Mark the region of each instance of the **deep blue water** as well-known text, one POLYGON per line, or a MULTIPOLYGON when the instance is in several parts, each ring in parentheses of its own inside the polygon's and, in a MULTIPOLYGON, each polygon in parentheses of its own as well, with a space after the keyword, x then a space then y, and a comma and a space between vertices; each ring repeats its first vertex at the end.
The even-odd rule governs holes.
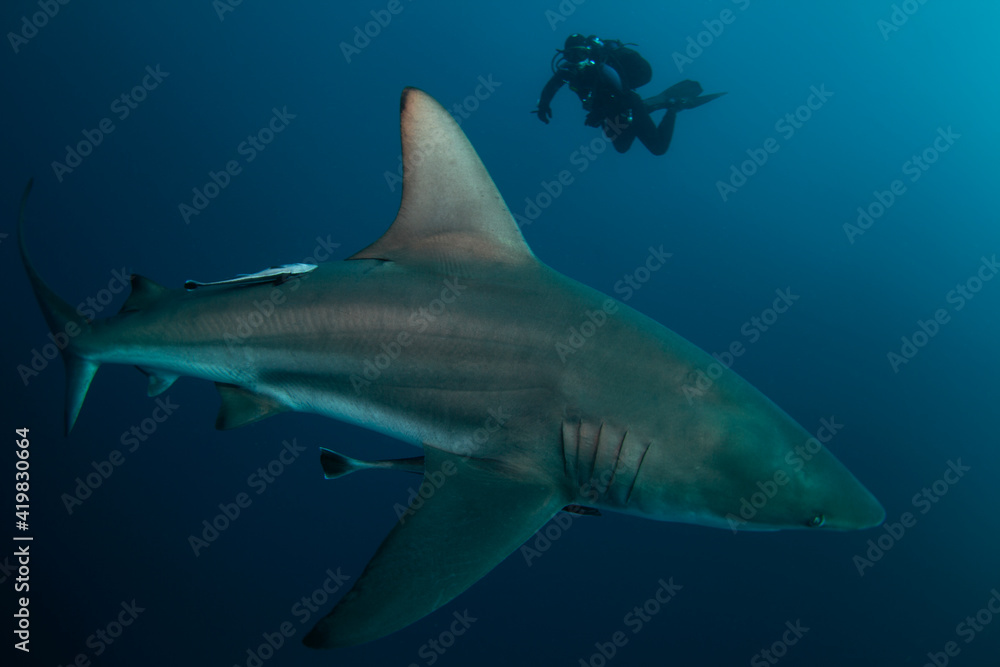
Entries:
MULTIPOLYGON (((601 665, 595 645, 625 637, 609 665, 771 665, 760 652, 773 649, 786 665, 923 665, 953 642, 950 665, 1000 665, 1000 619, 985 609, 1000 584, 997 491, 998 281, 983 281, 1000 246, 996 208, 997 9, 980 2, 841 2, 821 7, 775 7, 757 0, 672 3, 510 2, 497 9, 453 2, 242 3, 220 14, 219 3, 67 3, 38 30, 23 27, 44 3, 17 0, 3 5, 1 252, 5 292, 3 428, 31 427, 30 655, 5 664, 69 665, 81 655, 99 665, 239 665, 285 622, 294 633, 265 665, 601 665), (606 293, 660 244, 673 256, 627 302, 712 353, 745 342, 734 368, 812 432, 830 418, 843 425, 829 447, 884 504, 891 525, 909 511, 916 521, 896 540, 884 528, 852 533, 740 533, 612 515, 578 519, 531 565, 517 552, 460 597, 425 619, 380 641, 331 653, 305 649, 299 639, 333 606, 333 597, 313 613, 294 605, 323 586, 328 570, 356 577, 389 528, 414 479, 389 473, 324 482, 313 449, 323 444, 366 458, 413 455, 414 449, 384 436, 312 415, 288 414, 225 433, 211 428, 219 401, 210 383, 182 379, 164 395, 178 407, 145 441, 123 447, 122 435, 155 413, 142 376, 124 365, 101 368, 71 437, 61 434, 64 373, 58 360, 24 383, 18 371, 49 341, 18 257, 14 234, 18 199, 29 176, 36 179, 28 210, 28 243, 41 273, 70 304, 101 298, 99 317, 115 313, 124 299, 118 274, 135 271, 173 287, 188 278, 212 279, 311 257, 322 242, 341 260, 381 235, 398 207, 398 95, 406 84, 423 88, 444 104, 476 106, 461 123, 516 215, 565 169, 573 181, 522 232, 540 260, 606 293), (648 96, 685 77, 728 96, 680 115, 669 154, 654 158, 638 143, 624 156, 609 150, 581 160, 581 147, 604 147, 569 90, 557 95, 548 127, 531 115, 554 49, 575 30, 634 43, 655 68, 648 96), (244 491, 252 505, 196 558, 187 538, 244 491), (186 222, 178 207, 232 159, 241 170, 204 210, 186 222), (63 497, 117 449, 124 462, 69 514, 63 497), (247 482, 292 440, 309 448, 264 489, 247 482), (52 166, 103 121, 114 129, 70 172, 52 166), (756 337, 743 326, 771 306, 777 289, 799 296, 792 308, 756 337), (671 578, 684 588, 638 629, 630 614, 671 578), (288 126, 250 160, 241 142, 268 124, 277 108, 288 126), (941 309, 943 322, 905 364, 888 358, 941 309), (132 601, 144 610, 111 644, 95 638, 132 601), (441 654, 428 645, 465 611, 476 620, 441 654), (374 13, 390 20, 362 50, 344 53, 374 13), (856 562, 879 537, 888 548, 861 576, 856 562), (850 232, 860 207, 880 214, 862 233, 850 232), (146 80, 134 109, 114 101, 146 80), (754 173, 721 196, 734 168, 754 173), (945 472, 959 463, 969 469, 948 485, 945 472), (467 104, 484 79, 494 90, 467 104), (809 628, 799 639, 785 624, 809 628)), ((15 597, 9 558, 1 574, 6 600, 15 597)), ((15 606, 6 602, 3 635, 9 648, 15 606)), ((12 481, 15 459, 9 444, 2 477, 12 481)), ((13 512, 13 482, 7 481, 4 512, 13 512)))

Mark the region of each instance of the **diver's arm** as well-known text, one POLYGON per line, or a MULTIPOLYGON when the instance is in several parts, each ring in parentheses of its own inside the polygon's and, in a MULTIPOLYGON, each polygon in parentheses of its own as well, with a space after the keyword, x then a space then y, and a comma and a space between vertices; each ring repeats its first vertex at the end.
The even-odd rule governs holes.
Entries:
POLYGON ((543 89, 537 104, 535 112, 541 121, 547 124, 552 115, 550 104, 557 91, 564 85, 565 81, 562 75, 557 72, 550 79, 546 84, 543 89))

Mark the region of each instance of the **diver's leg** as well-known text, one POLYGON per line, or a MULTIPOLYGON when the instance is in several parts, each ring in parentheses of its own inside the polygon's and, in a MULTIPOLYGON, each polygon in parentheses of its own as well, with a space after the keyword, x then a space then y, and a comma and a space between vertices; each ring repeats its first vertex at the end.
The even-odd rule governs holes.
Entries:
POLYGON ((656 129, 652 142, 644 142, 648 149, 655 155, 662 155, 666 153, 671 143, 676 117, 676 112, 671 109, 668 109, 656 129))
POLYGON ((628 151, 636 137, 636 128, 634 123, 626 123, 624 118, 619 117, 606 119, 604 123, 604 136, 611 140, 613 145, 617 152, 624 153, 628 151))
POLYGON ((671 141, 677 112, 668 109, 657 127, 644 109, 643 111, 634 113, 634 124, 636 131, 636 135, 652 154, 658 156, 666 153, 671 141))

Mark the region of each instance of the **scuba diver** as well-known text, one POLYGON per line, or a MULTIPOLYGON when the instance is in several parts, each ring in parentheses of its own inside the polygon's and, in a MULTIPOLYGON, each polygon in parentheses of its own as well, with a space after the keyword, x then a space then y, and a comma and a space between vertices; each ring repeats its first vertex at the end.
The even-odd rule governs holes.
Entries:
POLYGON ((702 87, 696 81, 684 80, 668 88, 658 95, 644 100, 634 89, 648 83, 652 77, 652 66, 637 52, 618 40, 602 40, 594 35, 587 37, 574 33, 566 39, 564 48, 558 51, 552 60, 553 75, 543 89, 534 112, 547 125, 552 115, 550 103, 557 91, 566 83, 578 95, 587 113, 585 124, 591 127, 600 127, 619 153, 626 152, 637 137, 655 155, 663 155, 669 147, 678 111, 698 107, 726 93, 702 95, 702 87), (649 113, 662 109, 666 111, 658 126, 654 123, 649 113))

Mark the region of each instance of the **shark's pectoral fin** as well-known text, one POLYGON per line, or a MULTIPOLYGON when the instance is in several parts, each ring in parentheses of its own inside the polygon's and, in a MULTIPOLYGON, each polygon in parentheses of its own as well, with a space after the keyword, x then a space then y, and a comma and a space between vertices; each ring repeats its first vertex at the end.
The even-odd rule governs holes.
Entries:
POLYGON ((217 382, 216 386, 222 401, 215 425, 217 429, 226 430, 252 423, 273 415, 288 411, 287 407, 269 397, 258 394, 239 386, 217 382))
POLYGON ((413 623, 453 599, 496 566, 560 510, 567 501, 554 485, 530 472, 506 470, 494 461, 468 459, 426 446, 426 467, 420 494, 383 542, 354 586, 303 640, 308 647, 321 648, 348 646, 375 640, 413 623))

